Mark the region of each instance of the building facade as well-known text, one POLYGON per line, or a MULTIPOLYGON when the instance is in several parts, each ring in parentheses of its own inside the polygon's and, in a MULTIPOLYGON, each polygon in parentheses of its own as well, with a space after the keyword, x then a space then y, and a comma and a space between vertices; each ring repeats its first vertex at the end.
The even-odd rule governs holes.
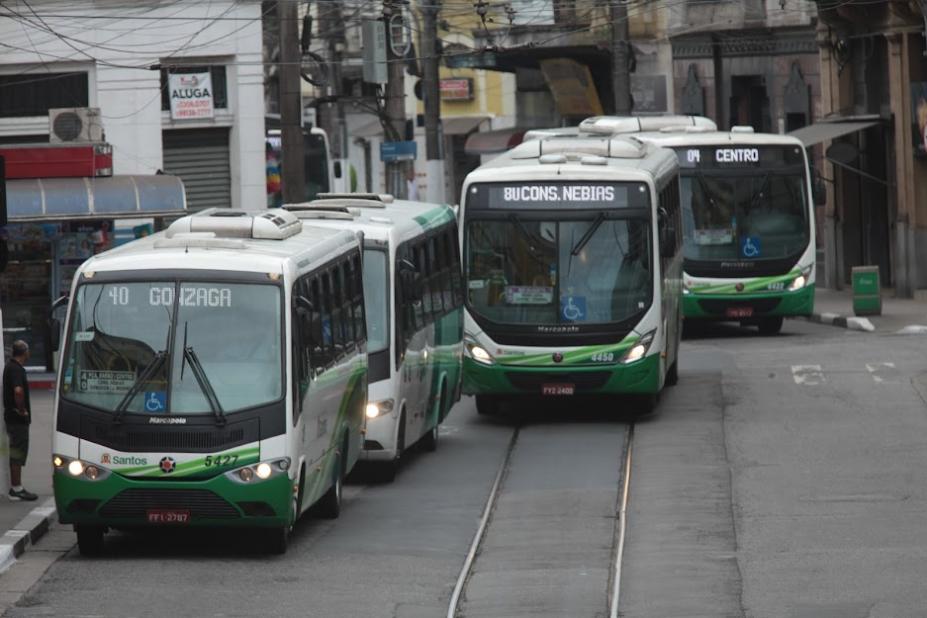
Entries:
MULTIPOLYGON (((58 215, 40 207, 48 200, 48 186, 18 184, 10 197, 11 221, 3 232, 10 249, 10 263, 0 286, 6 340, 21 337, 32 343, 34 363, 52 366, 52 354, 47 348, 47 317, 52 300, 68 289, 69 273, 83 259, 113 245, 122 218, 139 216, 139 208, 114 209, 103 215, 98 207, 104 200, 93 192, 95 186, 118 192, 114 200, 136 205, 141 180, 159 174, 178 176, 183 182, 181 197, 187 208, 264 206, 265 202, 263 93, 260 4, 224 0, 207 3, 145 2, 136 4, 95 2, 80 6, 50 1, 6 2, 0 24, 0 145, 37 144, 66 140, 106 142, 112 149, 112 181, 86 182, 79 177, 70 197, 80 195, 87 212, 58 211, 58 215), (70 133, 69 125, 57 122, 55 109, 76 109, 89 134, 70 133), (120 200, 118 190, 127 192, 120 200)), ((145 221, 128 223, 145 233, 145 221)))

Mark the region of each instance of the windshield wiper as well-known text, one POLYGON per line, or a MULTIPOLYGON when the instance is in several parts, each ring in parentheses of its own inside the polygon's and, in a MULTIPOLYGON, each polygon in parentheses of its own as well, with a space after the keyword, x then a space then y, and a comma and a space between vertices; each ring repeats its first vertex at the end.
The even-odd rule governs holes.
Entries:
POLYGON ((121 418, 128 407, 131 401, 141 390, 143 385, 147 383, 152 376, 163 366, 168 356, 167 350, 163 350, 156 353, 154 357, 143 372, 136 380, 116 407, 114 413, 113 422, 121 422, 121 418))
POLYGON ((768 185, 770 178, 770 174, 766 173, 763 177, 762 182, 758 190, 754 192, 751 196, 750 203, 751 210, 758 203, 760 198, 763 194, 768 185))
POLYGON ((225 425, 226 419, 223 410, 216 394, 203 368, 201 363, 192 346, 184 346, 183 352, 183 356, 189 363, 195 378, 201 390, 205 396, 215 416, 218 425, 225 425))
POLYGON ((577 256, 582 250, 605 220, 606 216, 604 212, 600 211, 595 219, 585 233, 571 250, 571 256, 577 256))

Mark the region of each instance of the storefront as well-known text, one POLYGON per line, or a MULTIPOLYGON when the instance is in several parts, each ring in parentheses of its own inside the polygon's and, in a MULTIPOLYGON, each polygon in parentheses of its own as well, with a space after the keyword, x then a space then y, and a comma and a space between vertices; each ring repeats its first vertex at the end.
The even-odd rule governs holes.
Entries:
MULTIPOLYGON (((17 339, 25 340, 31 347, 31 365, 41 369, 53 369, 54 357, 49 344, 48 318, 51 305, 55 299, 68 294, 75 269, 86 259, 115 245, 114 226, 119 219, 158 218, 176 216, 185 212, 186 202, 183 183, 173 175, 151 176, 116 176, 108 178, 77 178, 14 180, 7 181, 9 224, 0 231, 9 248, 9 262, 0 279, 0 307, 3 313, 3 338, 6 345, 17 339)), ((144 234, 148 228, 140 226, 137 234, 144 234)))

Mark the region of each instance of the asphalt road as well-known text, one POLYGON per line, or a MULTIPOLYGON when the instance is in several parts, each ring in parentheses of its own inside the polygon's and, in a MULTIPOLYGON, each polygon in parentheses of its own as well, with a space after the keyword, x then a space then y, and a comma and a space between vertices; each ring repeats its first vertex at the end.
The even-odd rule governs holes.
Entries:
MULTIPOLYGON (((927 527, 923 526, 927 485, 927 418, 924 337, 882 336, 789 320, 782 337, 757 337, 755 330, 717 325, 684 342, 679 386, 669 389, 654 415, 634 422, 629 506, 620 587, 620 616, 927 616, 927 527)), ((412 455, 392 485, 350 484, 340 520, 302 520, 287 555, 273 558, 256 551, 245 533, 115 534, 108 538, 108 556, 87 561, 68 548, 71 532, 55 530, 0 579, 0 601, 13 581, 26 592, 7 616, 278 616, 442 618, 515 428, 519 432, 485 536, 464 589, 459 616, 607 616, 625 438, 630 424, 614 412, 614 402, 571 402, 556 408, 525 406, 517 414, 488 419, 477 416, 470 400, 463 400, 448 417, 437 453, 412 455)))

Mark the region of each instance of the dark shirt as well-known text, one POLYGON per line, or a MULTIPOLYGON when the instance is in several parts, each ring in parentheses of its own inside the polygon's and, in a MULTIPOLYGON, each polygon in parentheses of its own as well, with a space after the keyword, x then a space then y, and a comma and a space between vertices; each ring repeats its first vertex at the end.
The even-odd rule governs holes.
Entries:
POLYGON ((2 382, 3 396, 4 418, 8 425, 19 424, 29 425, 31 421, 31 411, 29 389, 26 371, 22 365, 14 359, 10 359, 4 368, 2 382), (16 411, 16 406, 14 394, 14 389, 18 386, 24 389, 24 400, 25 408, 30 414, 24 417, 16 411))

